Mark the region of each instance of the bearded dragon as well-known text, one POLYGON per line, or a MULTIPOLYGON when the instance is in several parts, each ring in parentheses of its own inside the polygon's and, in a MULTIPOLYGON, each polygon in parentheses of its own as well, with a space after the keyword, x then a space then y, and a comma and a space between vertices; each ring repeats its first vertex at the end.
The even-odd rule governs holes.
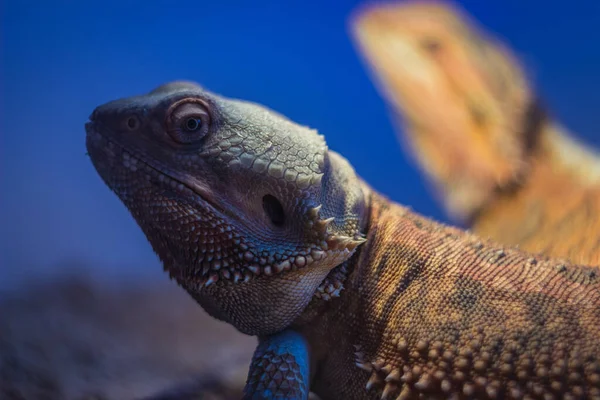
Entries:
POLYGON ((88 154, 101 178, 130 211, 169 273, 209 314, 260 340, 251 362, 244 393, 244 399, 306 399, 310 391, 325 399, 491 398, 600 398, 600 278, 597 269, 506 247, 461 230, 434 222, 382 196, 360 179, 346 159, 328 148, 324 136, 258 104, 222 97, 189 82, 171 82, 146 94, 109 102, 95 109, 86 125, 88 154))
POLYGON ((459 9, 442 2, 400 2, 362 8, 351 18, 351 26, 358 49, 366 61, 377 86, 390 106, 395 120, 402 117, 398 133, 409 145, 422 169, 434 184, 449 214, 457 221, 471 227, 477 233, 508 245, 517 245, 531 252, 543 252, 555 257, 567 257, 575 262, 600 265, 600 156, 577 143, 563 126, 551 118, 530 84, 515 55, 505 46, 482 29, 459 9))

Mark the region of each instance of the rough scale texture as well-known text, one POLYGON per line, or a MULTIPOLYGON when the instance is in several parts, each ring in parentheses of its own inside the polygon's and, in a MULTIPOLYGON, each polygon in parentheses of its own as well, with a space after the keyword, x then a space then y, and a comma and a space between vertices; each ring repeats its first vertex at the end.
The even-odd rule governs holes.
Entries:
POLYGON ((460 398, 600 398, 600 278, 596 269, 503 247, 470 234, 425 219, 375 193, 356 176, 351 166, 340 156, 328 149, 322 136, 260 106, 217 96, 192 83, 174 82, 142 95, 98 106, 87 125, 87 147, 92 160, 101 177, 129 209, 173 278, 210 314, 260 339, 248 375, 244 398, 306 399, 309 390, 326 399, 417 398, 421 395, 460 398))
POLYGON ((368 64, 379 89, 390 105, 393 115, 402 117, 401 138, 409 143, 419 164, 434 184, 451 216, 471 226, 476 233, 508 245, 518 245, 523 249, 571 259, 575 263, 600 264, 600 241, 597 234, 600 229, 600 157, 574 141, 568 132, 548 115, 512 52, 481 29, 457 8, 442 2, 407 1, 361 8, 352 19, 352 29, 359 49, 368 64))
POLYGON ((498 246, 456 229, 436 224, 374 194, 372 199, 368 239, 355 261, 339 301, 326 305, 317 305, 307 321, 301 320, 297 329, 306 335, 322 357, 313 389, 324 398, 356 399, 365 398, 414 399, 421 394, 459 398, 579 398, 600 396, 600 328, 600 277, 594 268, 577 267, 498 246))

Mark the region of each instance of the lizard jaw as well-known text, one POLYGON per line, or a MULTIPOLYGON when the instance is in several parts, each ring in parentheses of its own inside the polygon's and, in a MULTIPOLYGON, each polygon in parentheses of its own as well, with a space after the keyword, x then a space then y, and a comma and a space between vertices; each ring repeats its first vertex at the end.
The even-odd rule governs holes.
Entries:
POLYGON ((211 190, 197 183, 191 183, 186 179, 157 161, 148 158, 131 149, 131 146, 126 146, 110 134, 103 133, 101 127, 92 122, 88 122, 85 126, 87 135, 86 142, 88 152, 96 169, 100 167, 97 162, 106 161, 107 156, 113 158, 116 164, 110 166, 114 168, 118 166, 118 159, 121 159, 121 166, 133 173, 139 172, 146 173, 146 179, 155 185, 163 189, 174 191, 183 196, 197 201, 199 205, 212 207, 218 212, 224 215, 228 214, 219 205, 211 190))
MULTIPOLYGON (((171 277, 199 291, 215 284, 241 284, 262 276, 267 277, 309 268, 318 264, 328 264, 333 268, 351 256, 355 250, 365 239, 348 237, 330 233, 329 228, 334 218, 322 218, 321 213, 321 205, 310 209, 307 214, 309 218, 305 225, 311 232, 313 244, 301 249, 296 249, 276 259, 254 247, 252 243, 244 241, 244 235, 237 235, 229 222, 230 215, 217 205, 211 196, 171 174, 167 174, 155 167, 144 157, 133 151, 111 137, 110 132, 104 134, 96 123, 86 123, 88 152, 96 169, 107 185, 125 204, 143 229, 153 237, 162 237, 161 228, 147 226, 156 224, 152 217, 153 212, 145 213, 132 206, 136 197, 135 190, 149 192, 158 189, 164 193, 176 194, 178 201, 185 200, 185 217, 192 223, 202 223, 208 213, 212 221, 211 229, 220 229, 232 243, 230 251, 235 253, 235 257, 220 257, 212 253, 197 256, 194 260, 178 261, 164 250, 170 246, 151 243, 164 264, 167 271, 171 277), (127 181, 145 182, 145 186, 133 189, 122 184, 127 181), (121 182, 115 181, 115 176, 122 176, 121 182)), ((206 249, 198 248, 196 252, 201 253, 206 249)), ((207 244, 198 240, 200 247, 207 244)))

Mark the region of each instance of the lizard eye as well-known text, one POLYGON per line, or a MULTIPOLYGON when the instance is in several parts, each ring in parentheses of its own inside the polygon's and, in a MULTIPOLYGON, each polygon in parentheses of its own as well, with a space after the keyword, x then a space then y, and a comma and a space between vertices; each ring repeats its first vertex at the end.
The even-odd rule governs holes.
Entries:
POLYGON ((197 118, 191 117, 186 120, 184 125, 184 129, 190 132, 194 132, 202 127, 202 120, 201 118, 197 118))
POLYGON ((187 144, 193 143, 204 137, 208 132, 210 125, 210 116, 205 105, 199 102, 188 102, 174 105, 167 121, 167 129, 171 137, 178 143, 187 144))

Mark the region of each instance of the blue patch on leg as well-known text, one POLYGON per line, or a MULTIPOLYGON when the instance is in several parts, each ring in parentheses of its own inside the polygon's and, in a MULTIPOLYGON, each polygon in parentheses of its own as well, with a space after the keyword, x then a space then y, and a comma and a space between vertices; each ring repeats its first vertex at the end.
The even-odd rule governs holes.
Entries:
POLYGON ((303 400, 308 399, 309 389, 309 355, 308 346, 303 336, 294 331, 287 330, 280 333, 260 339, 259 344, 254 354, 250 367, 247 381, 244 391, 244 399, 270 399, 303 400))

